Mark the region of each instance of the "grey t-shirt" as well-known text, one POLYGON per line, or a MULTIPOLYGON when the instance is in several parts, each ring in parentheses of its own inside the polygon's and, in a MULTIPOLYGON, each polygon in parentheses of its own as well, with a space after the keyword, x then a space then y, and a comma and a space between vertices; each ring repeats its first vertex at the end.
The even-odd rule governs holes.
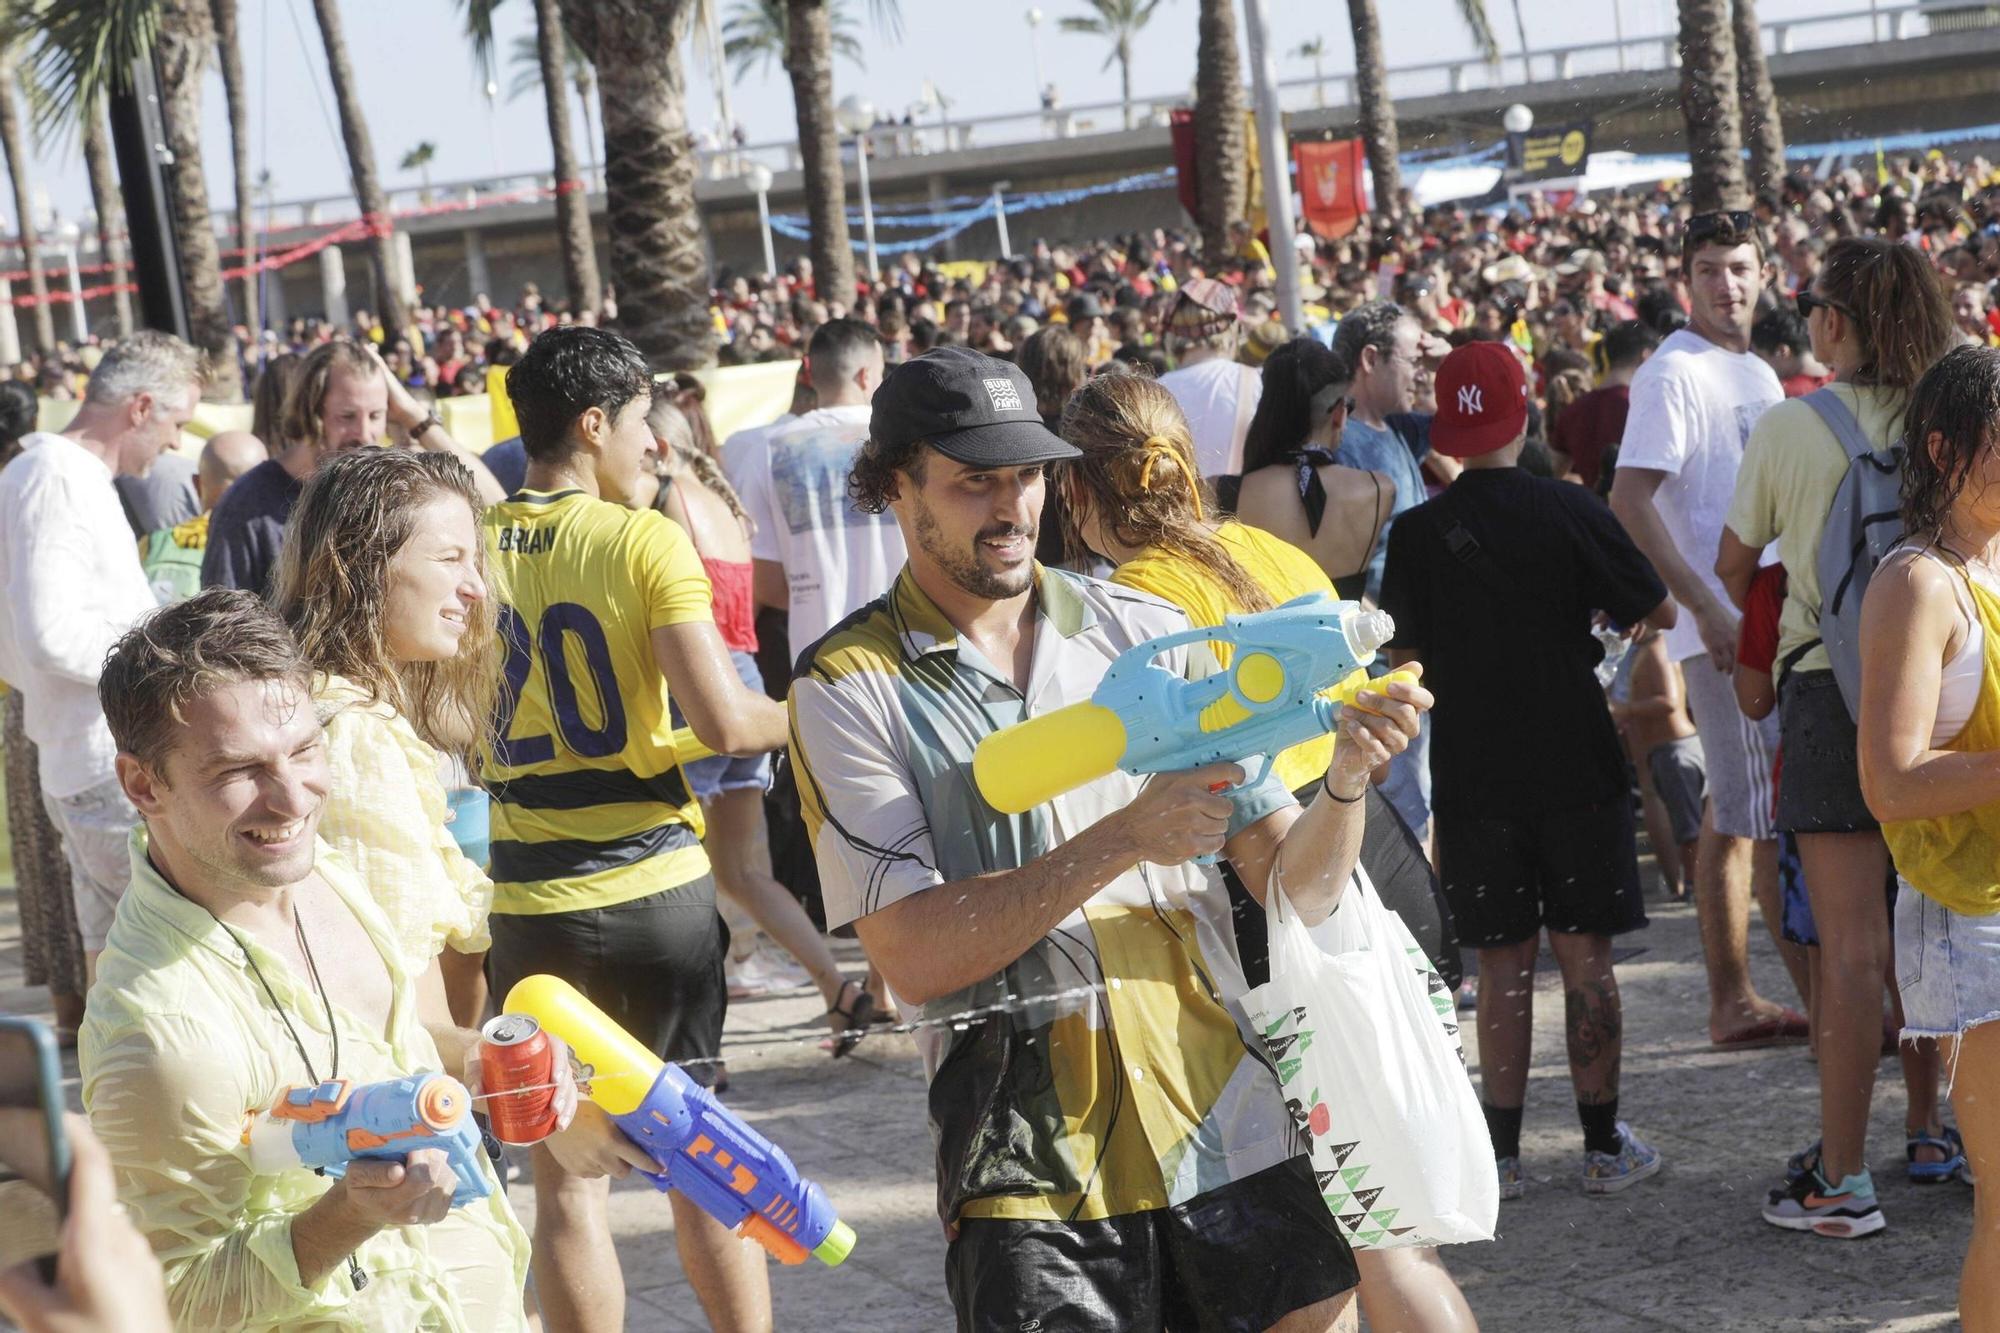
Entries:
POLYGON ((157 458, 144 477, 120 476, 113 480, 125 514, 136 538, 186 522, 201 512, 194 484, 198 465, 178 454, 166 453, 157 458))

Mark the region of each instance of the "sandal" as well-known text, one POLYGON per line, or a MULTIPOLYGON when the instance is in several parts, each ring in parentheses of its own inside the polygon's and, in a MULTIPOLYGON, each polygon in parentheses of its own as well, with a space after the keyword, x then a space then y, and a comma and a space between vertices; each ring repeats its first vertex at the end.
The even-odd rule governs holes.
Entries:
POLYGON ((845 1056, 860 1042, 877 1011, 876 1001, 861 982, 848 979, 843 981, 833 1006, 826 1011, 826 1017, 842 1020, 829 1041, 823 1044, 835 1059, 845 1056), (854 997, 849 1001, 849 988, 853 988, 854 997))
POLYGON ((1921 1184, 1934 1184, 1950 1180, 1959 1175, 1967 1166, 1961 1134, 1954 1126, 1945 1125, 1938 1138, 1922 1132, 1909 1134, 1906 1139, 1907 1175, 1911 1181, 1921 1184), (1932 1162, 1919 1162, 1916 1155, 1925 1148, 1944 1154, 1943 1160, 1932 1162))

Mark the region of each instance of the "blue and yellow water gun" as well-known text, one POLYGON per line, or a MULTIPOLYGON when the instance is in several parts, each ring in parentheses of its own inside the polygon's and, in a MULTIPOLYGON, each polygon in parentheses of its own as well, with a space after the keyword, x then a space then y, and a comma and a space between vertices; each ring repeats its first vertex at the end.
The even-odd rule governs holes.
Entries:
POLYGON ((336 1178, 344 1174, 349 1162, 362 1157, 401 1161, 411 1152, 428 1147, 444 1151, 458 1180, 453 1206, 489 1196, 492 1182, 481 1164, 482 1138, 471 1112, 471 1099, 464 1085, 443 1073, 426 1073, 361 1085, 342 1079, 284 1089, 269 1109, 251 1116, 242 1134, 253 1168, 264 1173, 305 1166, 336 1178))
POLYGON ((506 997, 505 1012, 530 1016, 567 1044, 575 1058, 592 1069, 588 1095, 661 1169, 647 1174, 660 1190, 676 1189, 734 1232, 755 1241, 784 1264, 799 1264, 811 1255, 830 1267, 842 1263, 854 1247, 855 1234, 838 1216, 819 1185, 800 1176, 786 1154, 726 1109, 677 1065, 663 1060, 628 1034, 569 983, 551 975, 532 975, 518 982, 506 997))
POLYGON ((1263 765, 1246 780, 1260 781, 1279 752, 1333 730, 1341 707, 1364 689, 1380 689, 1391 681, 1418 682, 1414 672, 1396 672, 1372 682, 1364 670, 1395 631, 1387 613, 1311 593, 1267 611, 1230 616, 1220 626, 1200 627, 1151 639, 1120 654, 1089 699, 1019 723, 985 737, 973 754, 973 777, 985 801, 1006 815, 1024 812, 1119 768, 1134 774, 1184 771, 1213 763, 1263 757, 1263 765), (1195 642, 1217 642, 1234 648, 1227 670, 1201 680, 1188 680, 1157 661, 1167 650, 1195 642))

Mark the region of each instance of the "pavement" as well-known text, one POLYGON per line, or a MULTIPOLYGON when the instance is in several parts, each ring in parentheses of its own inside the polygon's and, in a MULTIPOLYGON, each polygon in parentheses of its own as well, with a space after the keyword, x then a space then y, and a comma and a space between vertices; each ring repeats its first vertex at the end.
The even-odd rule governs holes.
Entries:
MULTIPOLYGON (((1580 1190, 1581 1144, 1563 1056, 1562 994, 1547 956, 1536 989, 1536 1044, 1523 1139, 1527 1197, 1502 1206, 1494 1242, 1450 1247, 1444 1255, 1487 1333, 1621 1333, 1660 1330, 1743 1333, 1945 1330, 1956 1327, 1954 1288, 1971 1217, 1971 1189, 1961 1183, 1916 1187, 1902 1173, 1903 1090, 1894 1059, 1883 1061, 1868 1155, 1890 1228, 1858 1243, 1823 1240, 1768 1227, 1756 1211, 1788 1154, 1817 1136, 1815 1067, 1801 1046, 1722 1055, 1707 1047, 1705 987, 1693 908, 1655 900, 1650 927, 1619 942, 1640 951, 1619 965, 1626 1038, 1621 1115, 1666 1155, 1662 1175, 1613 1197, 1588 1198, 1580 1190)), ((777 1327, 827 1333, 933 1333, 953 1327, 943 1280, 944 1241, 937 1219, 921 1065, 909 1036, 871 1036, 851 1057, 834 1062, 815 1044, 822 1030, 817 993, 806 990, 732 1003, 724 1042, 732 1084, 725 1102, 791 1154, 800 1169, 823 1185, 859 1238, 844 1266, 770 1267, 777 1327)), ((617 1187, 610 1210, 628 1290, 628 1328, 638 1333, 706 1328, 676 1257, 667 1202, 641 1183, 617 1187)), ((46 1017, 47 995, 23 988, 11 887, 0 885, 0 1010, 46 1017)), ((1776 951, 1753 922, 1753 974, 1765 995, 1792 1000, 1776 951)), ((509 1192, 531 1226, 532 1189, 523 1181, 509 1192)), ((1476 1034, 1467 1021, 1468 1061, 1477 1070, 1476 1034)), ((72 1104, 76 1094, 74 1057, 66 1062, 72 1104)))

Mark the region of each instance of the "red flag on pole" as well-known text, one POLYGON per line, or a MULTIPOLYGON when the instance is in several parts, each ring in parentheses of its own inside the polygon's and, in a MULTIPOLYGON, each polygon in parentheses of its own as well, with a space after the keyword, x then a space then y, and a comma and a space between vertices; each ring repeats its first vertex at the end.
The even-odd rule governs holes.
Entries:
POLYGON ((1359 138, 1341 141, 1303 141, 1293 144, 1298 173, 1298 189, 1306 222, 1313 233, 1324 239, 1336 239, 1353 232, 1366 208, 1362 184, 1366 158, 1363 141, 1359 138))
POLYGON ((1182 205, 1191 217, 1199 218, 1199 185, 1197 175, 1197 158, 1192 109, 1176 108, 1170 112, 1170 129, 1173 155, 1176 169, 1178 197, 1182 205))

